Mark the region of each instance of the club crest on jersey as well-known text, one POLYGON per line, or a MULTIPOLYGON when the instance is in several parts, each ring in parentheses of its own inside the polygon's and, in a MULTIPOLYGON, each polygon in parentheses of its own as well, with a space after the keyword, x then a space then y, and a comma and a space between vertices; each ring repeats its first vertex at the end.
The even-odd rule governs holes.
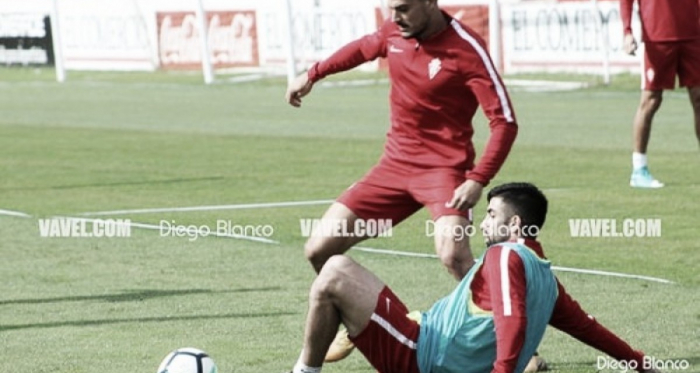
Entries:
POLYGON ((441 63, 440 59, 436 58, 435 58, 429 63, 428 67, 429 79, 433 79, 441 69, 441 63))

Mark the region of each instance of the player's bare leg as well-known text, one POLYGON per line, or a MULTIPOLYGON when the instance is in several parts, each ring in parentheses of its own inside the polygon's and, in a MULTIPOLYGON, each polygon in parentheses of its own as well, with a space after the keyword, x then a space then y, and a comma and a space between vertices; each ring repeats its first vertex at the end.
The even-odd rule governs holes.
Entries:
MULTIPOLYGON (((321 273, 322 269, 331 256, 342 254, 349 250, 352 246, 368 237, 355 234, 354 230, 355 222, 360 218, 342 203, 334 202, 328 209, 323 216, 321 220, 321 224, 316 228, 336 231, 333 225, 340 224, 345 225, 345 231, 349 234, 346 236, 338 236, 327 234, 332 232, 314 231, 305 244, 305 255, 316 271, 317 273, 321 273)), ((339 331, 337 329, 332 329, 335 336, 330 347, 326 346, 323 350, 325 355, 325 362, 331 362, 341 360, 348 356, 354 349, 354 344, 349 340, 346 328, 339 331)))
POLYGON ((435 222, 435 232, 434 239, 436 253, 447 270, 451 274, 459 281, 465 276, 474 263, 474 258, 470 246, 468 233, 470 232, 471 223, 466 217, 455 215, 446 215, 438 218, 435 222))
POLYGON ((366 236, 356 235, 354 231, 355 222, 360 218, 347 207, 339 202, 334 202, 325 213, 321 219, 321 223, 308 239, 305 245, 305 255, 314 268, 317 273, 321 271, 321 269, 327 260, 332 256, 344 253, 357 243, 369 237, 366 236), (334 232, 347 232, 346 236, 331 234, 334 232), (341 230, 335 229, 337 225, 345 225, 341 230))
POLYGON ((379 278, 346 256, 337 255, 329 258, 312 285, 309 298, 309 309, 305 328, 304 347, 298 362, 308 367, 319 367, 323 364, 324 358, 341 322, 345 325, 349 334, 354 336, 360 333, 368 323, 376 305, 377 298, 385 285, 379 278))
POLYGON ((663 91, 661 90, 643 90, 641 96, 640 103, 634 118, 633 125, 633 171, 630 180, 630 186, 644 188, 655 188, 664 187, 662 183, 652 177, 648 169, 647 160, 647 149, 649 141, 653 119, 661 104, 663 91))
POLYGON ((691 103, 694 113, 694 121, 696 137, 700 146, 700 86, 695 87, 689 87, 688 90, 691 103))
MULTIPOLYGON (((470 248, 468 235, 471 223, 465 217, 454 215, 449 215, 438 218, 435 223, 435 249, 441 261, 452 275, 459 280, 463 278, 474 263, 474 259, 470 248)), ((341 330, 337 334, 330 347, 325 359, 326 362, 332 362, 344 359, 352 352, 354 346, 348 338, 349 331, 341 330)), ((352 244, 359 242, 364 238, 354 241, 352 244)), ((337 204, 348 210, 345 206, 337 204)))
POLYGON ((652 123, 653 118, 660 106, 662 101, 662 90, 657 90, 651 91, 647 90, 643 90, 641 96, 640 103, 634 119, 633 126, 634 151, 639 153, 646 154, 649 141, 652 123))

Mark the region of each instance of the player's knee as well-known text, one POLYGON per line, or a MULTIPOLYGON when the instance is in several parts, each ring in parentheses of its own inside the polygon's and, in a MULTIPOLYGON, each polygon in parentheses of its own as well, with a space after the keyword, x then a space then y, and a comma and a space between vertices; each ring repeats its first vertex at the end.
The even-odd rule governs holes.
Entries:
POLYGON ((467 261, 466 259, 461 257, 453 252, 446 252, 448 253, 443 253, 439 255, 441 263, 452 273, 459 273, 463 272, 463 270, 467 261))
POLYGON ((341 255, 334 255, 326 260, 326 261, 319 273, 312 287, 312 296, 324 298, 331 298, 340 292, 345 282, 349 267, 353 264, 352 260, 345 256, 341 255))
POLYGON ((469 270, 473 264, 473 257, 468 245, 465 245, 464 243, 452 240, 447 240, 443 242, 441 247, 437 250, 439 258, 441 262, 453 276, 459 279, 463 278, 469 270))
POLYGON ((304 246, 304 253, 306 258, 310 263, 313 267, 316 272, 320 272, 323 266, 330 256, 324 252, 324 244, 323 240, 316 238, 311 237, 307 240, 304 246))
POLYGON ((690 99, 691 103, 692 106, 695 113, 700 113, 700 92, 698 92, 698 94, 691 95, 690 99))
POLYGON ((304 248, 305 256, 314 268, 317 273, 323 268, 328 260, 333 256, 345 253, 352 244, 342 238, 332 237, 310 237, 305 244, 304 248))
POLYGON ((661 104, 663 100, 663 96, 660 94, 652 94, 654 95, 650 95, 643 100, 641 105, 643 110, 649 112, 655 113, 657 111, 661 104))

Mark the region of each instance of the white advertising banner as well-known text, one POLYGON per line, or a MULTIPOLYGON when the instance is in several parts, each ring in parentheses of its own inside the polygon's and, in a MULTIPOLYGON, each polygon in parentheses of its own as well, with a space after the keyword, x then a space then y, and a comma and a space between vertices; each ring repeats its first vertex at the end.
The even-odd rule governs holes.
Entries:
POLYGON ((602 1, 597 3, 597 10, 590 1, 562 2, 543 2, 527 2, 502 5, 501 10, 502 37, 505 72, 510 73, 533 71, 546 71, 593 72, 600 71, 605 58, 609 58, 610 69, 614 72, 634 70, 639 68, 639 57, 630 56, 623 52, 623 30, 617 1, 602 1))
POLYGON ((150 40, 146 20, 135 1, 89 0, 60 0, 59 5, 59 21, 63 51, 64 64, 67 69, 142 70, 153 70, 156 66, 153 53, 154 49, 150 40))
MULTIPOLYGON (((377 23, 375 13, 376 6, 371 6, 367 4, 340 2, 332 2, 324 3, 322 7, 304 2, 297 3, 293 2, 293 32, 294 48, 300 68, 326 57, 345 44, 377 29, 377 23)), ((286 60, 286 48, 285 43, 288 39, 286 25, 284 8, 274 7, 258 7, 261 65, 278 65, 283 66, 286 60)))
MULTIPOLYGON (((599 73, 608 68, 611 72, 640 71, 640 52, 635 56, 628 56, 622 50, 622 29, 618 0, 589 1, 503 0, 441 0, 439 5, 489 40, 491 30, 499 31, 490 46, 499 48, 493 54, 506 73, 564 71, 586 73, 599 73), (500 21, 490 19, 496 13, 488 6, 500 3, 500 21)), ((218 68, 242 68, 284 70, 288 52, 288 41, 292 40, 297 67, 302 69, 328 56, 344 44, 376 30, 388 14, 382 14, 382 0, 357 0, 350 2, 327 0, 292 0, 293 27, 291 39, 287 25, 286 0, 202 0, 206 18, 212 64, 218 68)), ((201 37, 194 17, 198 0, 57 0, 63 60, 66 69, 109 70, 201 69, 201 37)), ((0 14, 50 14, 52 0, 0 1, 0 14)), ((376 69, 382 62, 364 65, 364 69, 376 69)), ((18 23, 5 17, 6 28, 18 23)), ((635 19, 635 35, 639 36, 639 22, 635 19)), ((32 32, 37 18, 25 32, 32 32)))

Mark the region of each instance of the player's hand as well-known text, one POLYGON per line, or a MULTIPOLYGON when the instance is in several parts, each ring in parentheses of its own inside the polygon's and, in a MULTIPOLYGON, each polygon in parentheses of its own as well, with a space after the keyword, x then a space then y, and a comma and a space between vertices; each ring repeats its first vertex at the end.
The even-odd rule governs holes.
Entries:
POLYGON ((312 90, 313 84, 308 78, 307 72, 305 72, 296 77, 293 82, 288 85, 287 91, 285 97, 287 102, 291 105, 295 107, 300 107, 302 102, 301 98, 307 95, 312 90))
POLYGON ((633 35, 631 34, 626 34, 624 38, 624 51, 630 55, 635 55, 635 53, 637 49, 637 43, 633 35))
POLYGON ((483 185, 473 180, 468 179, 458 187, 454 191, 452 199, 446 203, 446 207, 457 209, 461 211, 465 211, 475 206, 478 202, 481 196, 483 188, 483 185))

